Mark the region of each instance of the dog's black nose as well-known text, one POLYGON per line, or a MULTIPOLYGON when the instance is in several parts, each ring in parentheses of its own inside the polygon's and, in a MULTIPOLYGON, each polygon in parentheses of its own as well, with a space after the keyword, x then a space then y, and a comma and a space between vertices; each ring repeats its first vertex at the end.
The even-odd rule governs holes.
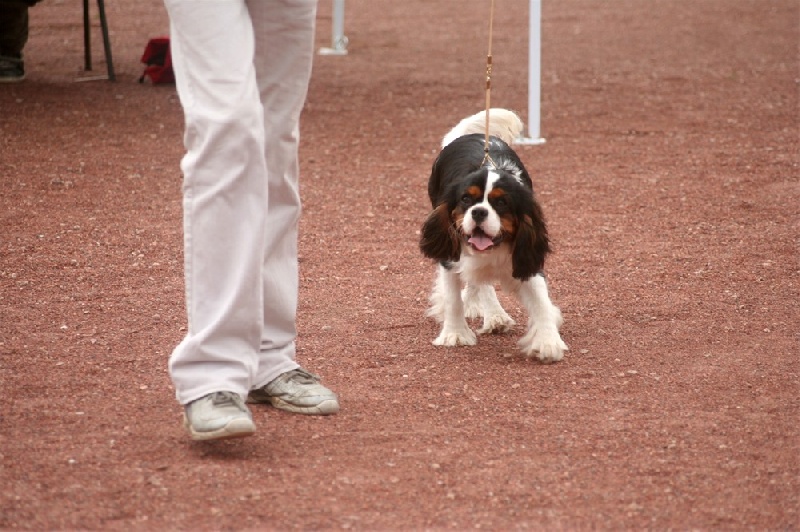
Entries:
POLYGON ((476 207, 472 209, 472 217, 475 221, 479 223, 487 218, 488 214, 488 210, 483 207, 476 207))

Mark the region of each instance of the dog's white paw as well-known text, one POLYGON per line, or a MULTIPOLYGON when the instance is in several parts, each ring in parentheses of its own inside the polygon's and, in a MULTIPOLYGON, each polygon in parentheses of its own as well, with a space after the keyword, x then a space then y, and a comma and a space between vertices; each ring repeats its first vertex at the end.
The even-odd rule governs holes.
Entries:
POLYGON ((464 316, 467 318, 478 318, 482 316, 483 312, 479 296, 479 290, 475 287, 469 286, 462 289, 461 293, 464 309, 464 316))
POLYGON ((546 328, 538 329, 533 325, 524 336, 519 340, 518 345, 525 356, 531 357, 536 356, 537 359, 544 363, 551 363, 559 361, 563 359, 564 354, 569 348, 562 340, 556 328, 546 328))
POLYGON ((438 337, 433 341, 433 345, 443 346, 475 345, 477 342, 477 338, 474 332, 467 326, 459 328, 443 328, 438 337))
POLYGON ((478 318, 482 316, 482 310, 479 304, 478 304, 473 300, 468 300, 464 302, 464 316, 467 318, 478 318))
POLYGON ((513 328, 516 323, 508 314, 503 313, 484 317, 482 328, 478 329, 478 334, 497 333, 503 333, 508 331, 513 328))

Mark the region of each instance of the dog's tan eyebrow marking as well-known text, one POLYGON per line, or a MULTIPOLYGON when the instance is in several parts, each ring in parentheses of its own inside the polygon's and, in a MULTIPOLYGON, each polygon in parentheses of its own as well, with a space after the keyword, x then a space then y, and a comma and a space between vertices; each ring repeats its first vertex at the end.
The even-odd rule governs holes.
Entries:
POLYGON ((465 192, 471 196, 475 197, 476 198, 481 196, 482 194, 480 187, 474 185, 469 187, 468 187, 465 192))
POLYGON ((489 200, 490 199, 496 199, 502 197, 506 195, 506 193, 503 189, 499 188, 493 188, 488 195, 489 200))

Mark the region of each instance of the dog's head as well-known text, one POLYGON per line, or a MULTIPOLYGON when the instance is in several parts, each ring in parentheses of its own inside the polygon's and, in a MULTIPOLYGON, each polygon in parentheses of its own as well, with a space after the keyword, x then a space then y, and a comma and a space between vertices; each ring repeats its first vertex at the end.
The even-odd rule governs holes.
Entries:
POLYGON ((463 254, 472 255, 491 253, 512 253, 512 277, 523 280, 540 272, 543 268, 545 258, 550 249, 547 231, 541 208, 534 198, 527 173, 515 164, 500 164, 499 168, 491 167, 482 167, 459 177, 448 177, 438 198, 438 202, 424 224, 421 233, 420 248, 425 256, 444 262, 458 262, 463 254))

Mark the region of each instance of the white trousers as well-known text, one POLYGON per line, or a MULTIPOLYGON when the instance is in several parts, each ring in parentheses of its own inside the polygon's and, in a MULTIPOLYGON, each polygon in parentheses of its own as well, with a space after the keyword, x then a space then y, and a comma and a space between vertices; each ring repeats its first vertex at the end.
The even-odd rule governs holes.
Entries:
POLYGON ((178 94, 184 110, 186 154, 182 160, 183 182, 185 278, 188 321, 187 335, 170 356, 169 369, 181 405, 212 392, 225 390, 243 394, 298 366, 295 360, 296 315, 298 287, 297 234, 300 212, 298 148, 300 115, 307 92, 313 56, 316 0, 164 0, 170 17, 172 57, 178 94))

